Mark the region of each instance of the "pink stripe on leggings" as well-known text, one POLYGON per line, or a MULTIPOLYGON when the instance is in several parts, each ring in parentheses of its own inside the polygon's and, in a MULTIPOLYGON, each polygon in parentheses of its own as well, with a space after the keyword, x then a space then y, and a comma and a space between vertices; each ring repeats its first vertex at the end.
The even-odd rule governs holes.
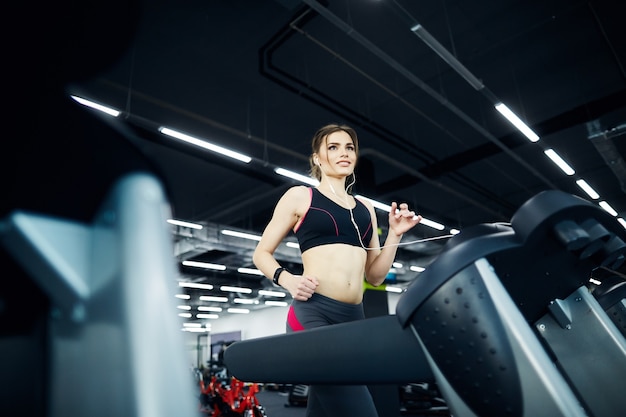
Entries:
POLYGON ((290 328, 294 331, 299 331, 304 330, 304 328, 297 318, 295 314, 293 306, 290 306, 289 310, 288 311, 287 322, 290 328))

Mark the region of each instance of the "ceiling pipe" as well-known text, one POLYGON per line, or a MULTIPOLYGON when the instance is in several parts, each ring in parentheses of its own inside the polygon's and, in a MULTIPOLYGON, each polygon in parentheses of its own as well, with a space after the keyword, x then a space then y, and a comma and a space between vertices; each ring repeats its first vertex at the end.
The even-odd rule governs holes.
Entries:
POLYGON ((598 127, 598 121, 588 123, 588 128, 590 131, 588 138, 602 157, 606 164, 612 171, 617 178, 620 184, 621 190, 626 194, 626 162, 612 141, 613 138, 626 134, 626 123, 611 129, 600 131, 598 127))

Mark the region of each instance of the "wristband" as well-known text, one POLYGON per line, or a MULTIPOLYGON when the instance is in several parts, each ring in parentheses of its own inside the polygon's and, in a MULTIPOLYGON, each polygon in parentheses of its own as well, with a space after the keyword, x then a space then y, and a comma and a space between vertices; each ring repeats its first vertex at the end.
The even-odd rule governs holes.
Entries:
POLYGON ((279 282, 279 278, 280 274, 284 271, 286 271, 286 268, 282 267, 278 267, 274 273, 273 278, 272 280, 275 285, 280 286, 279 282))

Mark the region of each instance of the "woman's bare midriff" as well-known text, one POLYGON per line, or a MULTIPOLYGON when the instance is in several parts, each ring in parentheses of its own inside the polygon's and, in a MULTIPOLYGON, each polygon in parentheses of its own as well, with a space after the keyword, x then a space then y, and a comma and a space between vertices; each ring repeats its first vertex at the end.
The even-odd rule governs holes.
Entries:
POLYGON ((303 270, 303 275, 317 277, 319 284, 315 292, 338 301, 355 304, 361 303, 363 296, 364 269, 367 255, 363 248, 345 244, 330 244, 310 248, 302 254, 303 270))

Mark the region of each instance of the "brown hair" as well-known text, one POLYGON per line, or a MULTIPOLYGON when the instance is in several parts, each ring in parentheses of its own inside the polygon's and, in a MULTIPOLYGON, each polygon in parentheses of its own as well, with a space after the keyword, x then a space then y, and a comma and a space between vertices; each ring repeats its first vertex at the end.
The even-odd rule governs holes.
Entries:
POLYGON ((331 123, 321 127, 317 130, 312 139, 311 146, 312 152, 309 158, 310 170, 310 176, 318 180, 321 180, 321 171, 319 166, 314 161, 314 155, 319 155, 319 152, 323 144, 327 142, 328 135, 338 131, 345 131, 351 138, 354 145, 357 158, 359 154, 358 138, 355 130, 349 126, 344 124, 331 123))

